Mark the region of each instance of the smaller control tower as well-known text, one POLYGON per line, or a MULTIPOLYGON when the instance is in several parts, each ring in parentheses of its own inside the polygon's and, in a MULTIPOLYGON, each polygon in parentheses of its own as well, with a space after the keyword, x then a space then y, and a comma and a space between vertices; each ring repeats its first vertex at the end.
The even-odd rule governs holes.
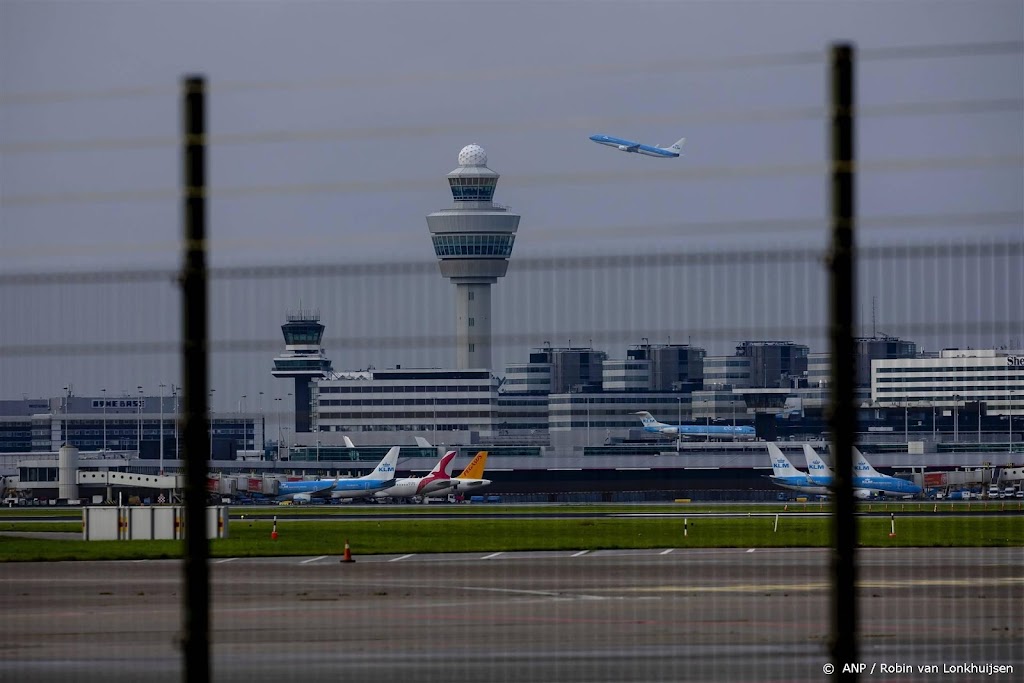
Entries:
POLYGON ((285 352, 274 359, 273 377, 294 378, 294 392, 295 432, 309 432, 311 424, 311 386, 314 379, 326 377, 332 370, 332 365, 320 345, 324 328, 320 321, 319 311, 304 310, 300 308, 297 312, 287 314, 287 323, 281 326, 286 345, 285 352))
POLYGON ((454 202, 452 208, 428 214, 427 221, 442 276, 449 278, 456 286, 456 368, 461 369, 491 369, 491 285, 506 274, 520 217, 492 201, 499 175, 487 167, 487 157, 484 149, 474 143, 462 148, 458 156, 459 167, 447 175, 454 202))

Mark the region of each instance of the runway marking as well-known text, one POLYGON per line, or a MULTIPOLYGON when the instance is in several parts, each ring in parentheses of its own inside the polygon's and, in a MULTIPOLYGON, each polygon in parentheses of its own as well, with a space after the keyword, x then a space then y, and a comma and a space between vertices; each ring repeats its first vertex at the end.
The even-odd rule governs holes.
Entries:
POLYGON ((673 552, 674 548, 669 548, 658 554, 663 555, 667 555, 673 552))
POLYGON ((324 559, 328 556, 324 555, 326 556, 321 556, 305 560, 299 563, 302 564, 306 564, 318 561, 319 560, 324 559))
POLYGON ((218 560, 214 563, 219 564, 230 562, 233 561, 240 559, 236 557, 231 557, 233 558, 227 558, 218 560))
MULTIPOLYGON (((696 593, 700 592, 717 593, 797 592, 827 591, 832 589, 831 582, 808 582, 799 584, 747 584, 723 586, 660 586, 604 588, 591 588, 597 591, 631 593, 696 593)), ((1008 577, 985 580, 981 578, 945 579, 872 580, 858 581, 857 586, 862 589, 871 588, 879 589, 884 588, 943 587, 977 587, 983 585, 995 586, 1024 585, 1024 577, 1008 577)))
POLYGON ((460 590, 471 591, 492 592, 540 596, 566 600, 567 599, 600 600, 608 600, 608 596, 600 596, 552 591, 544 591, 520 589, 513 589, 489 587, 484 587, 462 586, 460 590))
POLYGON ((495 558, 503 554, 503 551, 499 551, 501 552, 496 552, 488 555, 481 558, 482 560, 486 560, 495 558))
POLYGON ((754 553, 755 551, 756 550, 752 548, 745 551, 748 553, 754 553))
POLYGON ((571 557, 578 557, 583 555, 589 552, 589 550, 582 550, 571 555, 571 557))
POLYGON ((406 554, 387 561, 392 562, 394 562, 409 558, 414 556, 414 554, 406 554))

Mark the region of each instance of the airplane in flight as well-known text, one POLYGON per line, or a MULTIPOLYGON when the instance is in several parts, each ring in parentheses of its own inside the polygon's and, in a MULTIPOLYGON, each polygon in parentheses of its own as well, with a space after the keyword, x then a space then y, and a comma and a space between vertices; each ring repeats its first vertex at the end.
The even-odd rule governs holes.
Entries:
POLYGON ((483 478, 484 471, 488 454, 488 451, 479 451, 462 472, 456 477, 452 477, 450 481, 449 488, 443 493, 465 493, 481 489, 491 484, 491 480, 483 478))
POLYGON ((407 477, 396 479, 392 486, 375 492, 373 496, 377 498, 410 498, 432 494, 449 488, 451 478, 448 470, 457 452, 453 450, 447 452, 427 475, 422 477, 407 477))
POLYGON ((370 474, 356 478, 321 479, 313 480, 280 482, 278 490, 278 498, 298 502, 309 502, 313 498, 356 498, 369 496, 380 490, 388 488, 394 484, 396 467, 400 448, 396 446, 391 448, 370 474))
POLYGON ((696 437, 734 438, 739 439, 756 439, 756 432, 753 426, 707 425, 671 425, 659 422, 648 411, 640 411, 632 414, 640 416, 644 431, 663 434, 667 436, 696 437))
POLYGON ((625 152, 642 154, 648 156, 663 158, 672 158, 679 157, 686 139, 684 138, 665 148, 658 145, 652 146, 602 134, 592 135, 589 139, 599 144, 614 147, 625 152))

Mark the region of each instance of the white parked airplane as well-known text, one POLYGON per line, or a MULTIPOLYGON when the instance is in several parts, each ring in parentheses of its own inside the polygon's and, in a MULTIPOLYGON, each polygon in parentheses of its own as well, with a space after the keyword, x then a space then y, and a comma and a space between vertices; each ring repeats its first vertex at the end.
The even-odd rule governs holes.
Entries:
POLYGON ((481 489, 491 484, 490 480, 483 478, 488 452, 484 451, 479 451, 462 472, 456 477, 452 477, 449 483, 449 488, 441 493, 456 493, 463 494, 481 489))
POLYGON ((421 477, 408 477, 397 479, 391 487, 377 491, 373 494, 375 498, 409 498, 431 494, 448 489, 451 479, 449 471, 451 463, 457 451, 448 451, 438 462, 428 475, 421 477))

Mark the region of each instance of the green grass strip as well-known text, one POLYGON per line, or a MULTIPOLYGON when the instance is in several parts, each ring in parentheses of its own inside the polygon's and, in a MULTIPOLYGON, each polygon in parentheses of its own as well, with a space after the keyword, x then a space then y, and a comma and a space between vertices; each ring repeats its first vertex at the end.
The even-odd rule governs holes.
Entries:
MULTIPOLYGON (((260 520, 230 523, 230 538, 211 542, 211 555, 222 557, 341 555, 347 538, 355 554, 381 554, 669 548, 716 548, 827 547, 830 543, 831 519, 780 516, 777 533, 773 531, 774 517, 730 518, 689 518, 684 537, 683 519, 483 520, 278 521, 278 539, 271 540, 272 522, 260 520)), ((1024 547, 1024 517, 896 518, 896 536, 891 538, 889 518, 863 518, 859 520, 860 545, 874 547, 1024 547)), ((44 540, 0 535, 0 561, 155 559, 181 557, 181 541, 116 541, 44 540)))

